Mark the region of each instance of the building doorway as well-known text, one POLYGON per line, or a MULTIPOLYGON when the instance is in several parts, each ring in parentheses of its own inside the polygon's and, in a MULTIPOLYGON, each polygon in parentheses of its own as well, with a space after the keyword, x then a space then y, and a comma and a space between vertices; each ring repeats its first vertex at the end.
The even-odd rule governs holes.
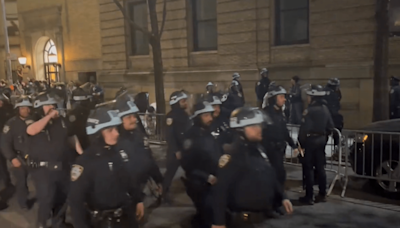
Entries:
POLYGON ((45 79, 48 83, 55 82, 59 82, 60 80, 60 64, 58 64, 58 60, 57 49, 53 40, 49 39, 46 43, 44 47, 43 54, 43 59, 44 65, 45 71, 44 69, 45 75, 45 79))

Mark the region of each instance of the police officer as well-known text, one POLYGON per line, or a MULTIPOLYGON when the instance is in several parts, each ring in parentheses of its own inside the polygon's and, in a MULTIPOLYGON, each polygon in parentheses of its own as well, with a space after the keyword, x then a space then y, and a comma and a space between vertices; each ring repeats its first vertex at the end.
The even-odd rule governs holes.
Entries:
MULTIPOLYGON (((335 128, 337 128, 340 132, 343 128, 344 122, 343 117, 339 112, 341 107, 340 103, 342 96, 341 97, 340 84, 340 80, 337 78, 330 78, 325 88, 326 94, 325 99, 327 103, 327 107, 331 115, 335 128)), ((333 136, 335 145, 338 145, 339 141, 338 135, 334 134, 333 136)))
POLYGON ((317 200, 322 202, 326 201, 326 174, 324 168, 326 163, 325 154, 325 147, 328 139, 328 135, 334 128, 333 122, 328 109, 326 106, 326 101, 323 99, 327 92, 319 85, 313 85, 307 93, 309 96, 309 107, 303 112, 303 122, 300 127, 298 139, 301 145, 305 150, 303 161, 303 170, 305 176, 306 188, 306 195, 299 200, 303 203, 312 205, 314 202, 313 194, 314 176, 314 166, 317 177, 319 188, 319 193, 317 200))
POLYGON ((205 100, 210 103, 214 109, 213 116, 213 120, 210 127, 211 130, 211 134, 216 138, 218 142, 221 146, 226 143, 230 143, 231 133, 230 135, 229 122, 229 117, 230 113, 226 113, 226 110, 222 110, 221 107, 222 102, 220 100, 217 96, 207 96, 206 95, 205 100))
POLYGON ((188 95, 181 91, 176 91, 171 94, 169 103, 171 107, 171 111, 166 115, 166 139, 168 147, 167 152, 167 170, 164 176, 163 187, 163 195, 164 199, 168 204, 170 201, 169 196, 167 195, 172 181, 175 174, 180 165, 181 153, 183 144, 184 134, 189 128, 192 124, 191 120, 185 110, 187 107, 187 101, 188 95))
POLYGON ((211 82, 208 82, 206 86, 206 93, 208 94, 212 94, 213 95, 215 91, 214 90, 215 85, 211 82))
POLYGON ((270 84, 270 80, 268 76, 268 70, 267 68, 263 68, 260 73, 261 77, 260 81, 258 82, 257 82, 255 90, 256 92, 257 99, 257 103, 258 107, 262 107, 263 100, 265 95, 268 91, 269 86, 270 84))
POLYGON ((73 90, 71 100, 72 109, 67 114, 67 118, 70 124, 71 129, 70 130, 72 134, 77 136, 81 146, 84 151, 89 145, 89 140, 86 134, 86 130, 85 128, 86 122, 92 108, 94 108, 91 101, 92 95, 83 89, 78 87, 77 89, 73 90))
POLYGON ((211 220, 204 217, 208 213, 205 213, 205 200, 210 191, 210 186, 215 184, 217 182, 216 173, 218 166, 218 162, 222 148, 211 133, 210 127, 213 120, 213 115, 214 109, 212 105, 205 101, 201 101, 194 105, 194 114, 192 118, 194 124, 185 134, 185 140, 183 144, 182 158, 181 163, 186 175, 185 185, 188 196, 192 199, 197 211, 197 214, 192 222, 199 227, 210 227, 210 224, 203 224, 203 222, 211 220))
POLYGON ((104 102, 104 91, 101 87, 97 85, 93 85, 91 88, 93 99, 92 102, 95 104, 93 105, 99 104, 104 102))
POLYGON ((26 130, 27 127, 25 121, 29 116, 32 104, 27 96, 21 96, 16 102, 14 106, 17 112, 17 115, 8 120, 3 129, 3 133, 1 139, 1 150, 6 158, 11 162, 14 169, 14 174, 16 178, 16 185, 17 197, 20 208, 24 210, 28 209, 32 205, 28 205, 28 189, 27 184, 28 168, 26 163, 26 159, 28 148, 26 130))
POLYGON ((143 187, 150 177, 155 181, 159 188, 159 192, 161 195, 162 183, 163 177, 152 155, 152 152, 149 146, 149 142, 147 137, 138 127, 138 122, 141 120, 138 120, 136 115, 139 111, 133 100, 133 97, 128 94, 118 98, 116 102, 116 107, 119 112, 119 115, 122 121, 122 125, 120 125, 119 129, 120 137, 120 141, 127 141, 129 146, 126 150, 130 158, 131 167, 135 170, 132 171, 137 175, 139 184, 140 183, 143 187))
POLYGON ((117 111, 102 106, 97 108, 92 112, 87 121, 87 133, 91 138, 91 144, 84 154, 78 158, 71 171, 71 187, 69 197, 69 202, 71 209, 71 214, 74 227, 107 227, 124 228, 137 227, 137 223, 136 219, 140 219, 144 213, 144 207, 142 202, 143 196, 138 187, 134 178, 128 170, 129 162, 130 158, 125 151, 119 148, 117 144, 119 135, 117 127, 122 123, 117 111), (88 211, 92 219, 88 219, 88 211))
POLYGON ((390 91, 390 119, 393 119, 400 118, 400 88, 399 83, 400 79, 396 78, 398 77, 391 77, 390 86, 391 86, 390 91))
POLYGON ((279 182, 283 188, 286 178, 286 172, 283 164, 287 143, 293 148, 295 153, 297 152, 297 148, 293 140, 290 135, 286 125, 286 118, 282 112, 282 108, 286 100, 285 96, 287 91, 282 87, 277 85, 272 85, 269 89, 267 96, 268 106, 264 110, 272 120, 273 123, 266 129, 263 130, 263 135, 262 146, 266 149, 269 161, 274 168, 279 182))
POLYGON ((291 88, 289 93, 290 99, 290 123, 298 125, 301 123, 302 116, 303 110, 303 100, 302 102, 300 83, 299 85, 300 78, 297 76, 293 76, 291 80, 292 87, 291 88))
MULTIPOLYGON (((13 108, 9 101, 9 99, 4 93, 0 93, 0 128, 4 130, 2 131, 8 131, 8 127, 4 128, 5 127, 5 123, 13 116, 13 108)), ((6 189, 13 189, 14 186, 13 186, 11 181, 10 174, 7 167, 7 161, 3 154, 5 153, 0 153, 0 178, 3 182, 4 185, 6 189)))
POLYGON ((64 214, 58 215, 64 204, 66 199, 69 182, 68 180, 70 167, 68 161, 70 150, 67 149, 69 145, 82 155, 82 150, 76 136, 69 135, 67 122, 64 118, 60 116, 55 106, 58 103, 50 93, 42 92, 35 99, 33 105, 36 115, 30 117, 25 120, 27 127, 26 132, 29 136, 28 166, 30 167, 30 172, 34 182, 39 205, 38 212, 38 227, 45 227, 48 218, 53 210, 53 227, 63 227, 64 214))
POLYGON ((230 121, 230 128, 235 130, 235 138, 230 148, 224 148, 226 153, 219 158, 219 169, 217 173, 217 182, 214 187, 212 196, 213 228, 224 228, 227 224, 230 227, 253 227, 249 225, 262 222, 265 218, 265 215, 273 209, 277 203, 282 204, 288 213, 292 212, 292 206, 289 200, 285 198, 281 184, 277 180, 274 170, 265 159, 267 158, 263 149, 259 144, 262 139, 262 129, 266 123, 270 124, 271 122, 261 110, 247 107, 243 107, 236 110, 232 113, 230 121), (226 212, 228 208, 231 213, 231 225, 226 219, 226 212))
POLYGON ((234 94, 238 96, 243 102, 244 104, 245 100, 244 94, 243 92, 243 88, 239 80, 240 76, 240 74, 236 72, 232 75, 232 79, 230 91, 234 94))

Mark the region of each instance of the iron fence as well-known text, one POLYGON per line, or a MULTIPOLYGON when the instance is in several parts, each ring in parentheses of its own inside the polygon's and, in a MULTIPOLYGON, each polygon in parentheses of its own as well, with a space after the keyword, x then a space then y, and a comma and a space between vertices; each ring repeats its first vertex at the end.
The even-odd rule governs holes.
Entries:
POLYGON ((139 115, 145 131, 148 136, 150 144, 166 144, 165 134, 165 130, 166 124, 165 114, 151 113, 139 113, 139 115))

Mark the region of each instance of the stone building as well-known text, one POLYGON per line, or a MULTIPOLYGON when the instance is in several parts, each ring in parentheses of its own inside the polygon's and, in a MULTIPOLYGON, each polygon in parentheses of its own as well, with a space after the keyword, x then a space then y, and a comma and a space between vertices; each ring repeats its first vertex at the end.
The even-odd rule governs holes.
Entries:
MULTIPOLYGON (((255 105, 255 84, 259 77, 259 69, 265 67, 269 69, 271 79, 289 89, 289 79, 296 74, 302 79, 302 83, 319 83, 325 85, 327 80, 332 77, 340 77, 342 94, 342 114, 344 115, 346 128, 354 128, 370 122, 372 118, 373 57, 376 26, 375 19, 375 0, 173 0, 167 0, 166 9, 166 19, 161 43, 165 74, 165 98, 176 89, 184 89, 194 93, 203 92, 208 81, 212 81, 223 89, 229 85, 232 73, 240 72, 247 101, 255 105)), ((59 73, 52 73, 63 80, 78 80, 85 81, 90 77, 96 77, 105 88, 110 99, 121 85, 132 86, 137 91, 150 91, 150 99, 154 101, 154 84, 151 48, 142 33, 134 30, 125 21, 121 12, 112 0, 17 0, 20 29, 21 55, 27 57, 31 70, 24 70, 26 75, 42 79, 52 71, 47 70, 50 55, 56 54, 59 73)), ((145 0, 121 0, 126 10, 126 14, 139 25, 150 29, 150 23, 145 0)), ((390 74, 400 74, 400 38, 390 37, 390 74)), ((395 36, 396 24, 397 0, 391 0, 392 31, 395 36)), ((163 0, 157 0, 158 19, 161 26, 163 6, 163 0)))

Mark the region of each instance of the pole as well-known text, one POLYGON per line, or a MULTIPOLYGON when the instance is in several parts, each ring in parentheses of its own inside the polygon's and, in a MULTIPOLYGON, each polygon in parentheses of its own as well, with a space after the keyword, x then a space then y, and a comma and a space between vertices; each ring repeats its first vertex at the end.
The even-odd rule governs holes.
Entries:
POLYGON ((3 0, 1 0, 2 14, 3 23, 4 31, 5 48, 6 56, 6 64, 7 74, 7 78, 10 84, 14 83, 13 82, 12 78, 11 65, 10 52, 9 41, 7 25, 6 14, 5 5, 5 1, 3 0))

